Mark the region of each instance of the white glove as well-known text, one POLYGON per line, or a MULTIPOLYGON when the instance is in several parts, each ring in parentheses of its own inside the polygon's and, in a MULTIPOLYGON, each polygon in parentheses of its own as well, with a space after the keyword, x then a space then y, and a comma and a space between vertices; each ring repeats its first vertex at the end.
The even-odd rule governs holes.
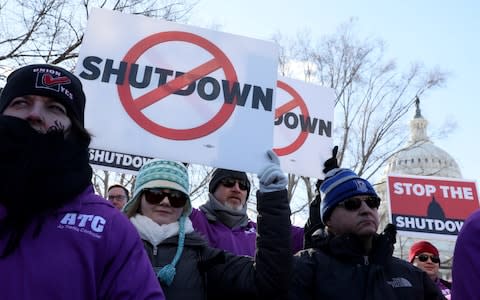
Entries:
POLYGON ((260 189, 259 187, 260 192, 265 193, 279 191, 285 189, 288 182, 287 178, 283 172, 280 167, 280 162, 278 157, 272 150, 268 150, 267 155, 270 161, 266 168, 260 172, 259 177, 260 189))

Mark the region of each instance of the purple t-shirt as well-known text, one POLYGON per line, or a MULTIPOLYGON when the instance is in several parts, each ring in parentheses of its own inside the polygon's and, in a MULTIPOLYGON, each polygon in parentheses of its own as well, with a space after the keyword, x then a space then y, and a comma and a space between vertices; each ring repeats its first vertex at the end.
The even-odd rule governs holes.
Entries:
MULTIPOLYGON (((232 229, 218 221, 210 222, 207 218, 204 212, 198 209, 193 209, 190 216, 194 229, 202 234, 208 241, 210 246, 228 251, 238 255, 246 255, 254 257, 255 255, 256 243, 256 223, 250 220, 246 226, 232 229)), ((303 228, 292 226, 292 246, 293 254, 303 249, 303 228)))
POLYGON ((465 221, 459 234, 455 246, 452 271, 452 281, 451 300, 480 299, 480 237, 480 210, 477 210, 465 221))
MULTIPOLYGON (((165 299, 162 291, 137 232, 128 219, 107 201, 93 193, 93 187, 89 186, 85 191, 65 206, 47 216, 41 226, 41 231, 37 237, 32 237, 34 226, 30 226, 25 233, 17 249, 10 255, 0 260, 0 299, 67 299, 71 300, 98 299, 165 299)), ((5 208, 0 205, 0 220, 6 216, 5 208)), ((7 240, 3 236, 0 240, 0 249, 4 249, 7 240)))

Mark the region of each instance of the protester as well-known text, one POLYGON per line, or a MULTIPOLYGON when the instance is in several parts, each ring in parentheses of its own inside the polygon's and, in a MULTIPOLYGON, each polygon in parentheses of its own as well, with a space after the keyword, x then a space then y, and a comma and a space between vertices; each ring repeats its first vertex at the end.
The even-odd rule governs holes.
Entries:
POLYGON ((477 210, 469 216, 462 226, 456 241, 453 260, 452 271, 452 289, 451 300, 480 299, 480 263, 478 258, 480 257, 480 210, 477 210))
POLYGON ((290 210, 285 187, 287 180, 280 168, 278 158, 271 150, 269 156, 272 162, 260 175, 260 190, 257 194, 258 223, 257 250, 255 257, 239 256, 209 246, 207 241, 194 229, 188 216, 192 209, 189 197, 189 181, 187 169, 183 164, 164 160, 153 160, 144 165, 139 171, 135 184, 133 196, 124 209, 127 215, 138 230, 167 299, 280 299, 286 296, 292 259, 290 245, 290 210))
POLYGON ((122 210, 126 203, 129 199, 129 192, 127 188, 122 185, 118 184, 113 184, 115 185, 110 186, 107 191, 107 198, 117 209, 122 210))
MULTIPOLYGON (((257 224, 248 217, 247 212, 247 201, 251 188, 251 184, 245 172, 223 169, 219 168, 214 171, 211 179, 209 183, 209 193, 207 202, 198 209, 193 209, 190 218, 193 224, 194 229, 202 234, 208 241, 212 247, 219 248, 233 253, 239 255, 245 255, 254 256, 256 249, 257 224)), ((303 228, 291 226, 292 246, 292 253, 295 253, 303 248, 303 228)))
POLYGON ((350 170, 337 168, 328 172, 325 179, 320 188, 322 195, 322 201, 320 205, 320 216, 325 226, 325 230, 320 230, 312 238, 313 248, 303 250, 295 255, 292 285, 289 292, 290 299, 334 299, 339 300, 350 299, 443 299, 441 293, 425 273, 407 262, 392 256, 395 240, 396 230, 393 224, 388 225, 382 234, 376 234, 379 223, 378 208, 380 204, 380 199, 370 183, 350 170))
POLYGON ((104 199, 96 195, 91 184, 92 171, 89 165, 88 147, 90 142, 90 135, 84 128, 85 97, 80 80, 65 69, 53 65, 37 64, 20 68, 10 74, 0 97, 0 291, 1 299, 164 299, 163 293, 156 279, 137 233, 127 218, 104 199))
POLYGON ((450 297, 451 291, 451 282, 441 279, 439 276, 440 258, 438 249, 434 245, 427 241, 418 241, 411 246, 409 254, 409 261, 417 267, 426 272, 428 275, 435 283, 445 297, 450 297))

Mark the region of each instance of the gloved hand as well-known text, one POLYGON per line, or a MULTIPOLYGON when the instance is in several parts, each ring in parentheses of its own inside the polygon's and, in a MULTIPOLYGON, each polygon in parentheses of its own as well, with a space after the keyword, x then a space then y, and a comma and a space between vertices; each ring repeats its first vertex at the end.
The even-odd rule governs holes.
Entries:
POLYGON ((279 191, 285 189, 288 182, 287 178, 283 172, 280 167, 280 162, 278 157, 272 150, 268 150, 267 155, 270 161, 267 167, 260 172, 259 176, 259 180, 260 186, 259 188, 260 192, 265 193, 279 191))
MULTIPOLYGON (((332 150, 332 157, 328 159, 324 162, 324 169, 322 170, 324 174, 329 173, 327 172, 333 169, 338 168, 339 168, 338 163, 337 156, 338 150, 338 146, 334 146, 334 147, 332 150)), ((319 187, 318 188, 319 190, 319 187)))

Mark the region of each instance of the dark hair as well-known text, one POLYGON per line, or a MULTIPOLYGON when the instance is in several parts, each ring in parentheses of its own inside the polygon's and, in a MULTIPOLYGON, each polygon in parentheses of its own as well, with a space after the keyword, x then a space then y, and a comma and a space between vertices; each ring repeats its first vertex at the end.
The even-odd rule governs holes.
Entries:
POLYGON ((71 137, 82 145, 88 147, 91 141, 92 136, 76 118, 72 116, 68 116, 71 121, 71 127, 70 132, 67 137, 71 137))
POLYGON ((108 187, 107 191, 108 193, 111 189, 115 188, 119 188, 123 189, 127 197, 127 202, 129 199, 129 190, 124 186, 119 184, 115 184, 113 185, 112 185, 108 187))

